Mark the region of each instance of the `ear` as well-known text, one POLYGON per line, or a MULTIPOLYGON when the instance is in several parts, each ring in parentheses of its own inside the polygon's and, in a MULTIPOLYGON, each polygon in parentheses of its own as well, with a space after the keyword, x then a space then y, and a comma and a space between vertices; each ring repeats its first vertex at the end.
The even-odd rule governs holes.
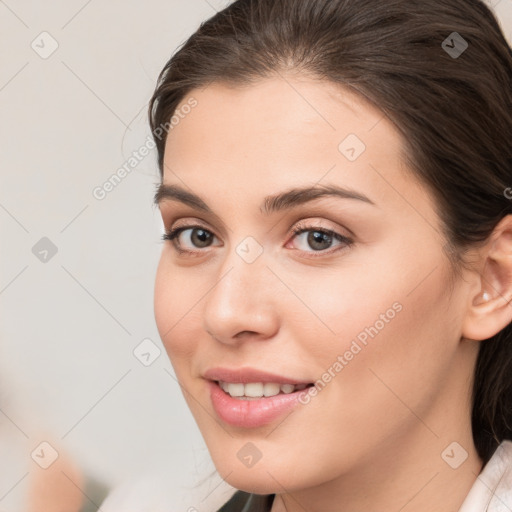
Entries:
POLYGON ((507 215, 497 224, 485 245, 479 250, 480 256, 479 270, 477 276, 477 284, 468 298, 469 302, 468 310, 462 326, 462 336, 467 339, 474 340, 484 340, 492 337, 508 325, 512 320, 512 306, 510 302, 512 298, 512 215, 507 215))

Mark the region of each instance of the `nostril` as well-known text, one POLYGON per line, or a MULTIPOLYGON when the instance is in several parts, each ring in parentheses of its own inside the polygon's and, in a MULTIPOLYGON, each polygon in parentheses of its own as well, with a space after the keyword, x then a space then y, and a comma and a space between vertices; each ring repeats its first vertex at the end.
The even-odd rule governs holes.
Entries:
POLYGON ((235 339, 236 338, 242 337, 248 334, 251 335, 253 335, 258 334, 254 331, 241 331, 235 335, 235 339))

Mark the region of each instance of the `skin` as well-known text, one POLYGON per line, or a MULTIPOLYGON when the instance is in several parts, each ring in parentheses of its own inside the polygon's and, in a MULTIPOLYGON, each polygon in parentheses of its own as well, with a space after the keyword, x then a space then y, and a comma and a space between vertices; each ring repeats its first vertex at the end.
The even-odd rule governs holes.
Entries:
MULTIPOLYGON (((73 512, 80 512, 84 504, 84 496, 81 490, 85 487, 84 477, 74 463, 61 447, 58 447, 58 459, 45 470, 37 465, 32 465, 29 480, 30 484, 27 498, 26 511, 31 512, 73 512)), ((56 443, 52 441, 52 446, 57 447, 56 443)))
POLYGON ((213 235, 209 246, 200 243, 191 228, 178 237, 183 250, 197 251, 196 255, 179 254, 171 241, 164 242, 155 285, 155 319, 186 400, 221 476, 235 488, 260 494, 277 493, 272 512, 439 511, 457 511, 482 467, 470 434, 471 386, 479 341, 495 334, 512 319, 504 298, 510 289, 510 220, 501 223, 491 243, 470 253, 474 266, 456 279, 443 248, 446 242, 431 194, 403 164, 401 135, 380 111, 352 93, 333 84, 289 74, 240 87, 217 83, 190 93, 199 103, 167 136, 163 184, 178 184, 201 197, 217 217, 169 198, 159 203, 165 229, 199 224, 213 235), (376 322, 396 302, 403 307, 307 405, 299 405, 290 415, 262 428, 245 429, 229 426, 216 417, 202 373, 209 368, 250 366, 300 380, 315 382, 346 352, 359 333, 376 322), (352 199, 328 197, 266 216, 259 210, 264 197, 295 187, 329 184, 342 186, 366 195, 375 205, 352 199), (334 239, 321 251, 307 240, 308 233, 293 236, 291 230, 301 220, 313 231, 329 229, 354 240, 350 246, 334 239), (352 163, 337 148, 348 134, 357 134, 367 149, 352 163), (264 251, 251 265, 237 255, 236 246, 252 235, 264 251), (263 456, 251 469, 243 466, 236 454, 247 442, 252 442, 263 456), (467 452, 467 459, 455 470, 440 455, 455 440, 459 445, 453 456, 467 452), (493 296, 490 302, 479 299, 485 290, 493 296))

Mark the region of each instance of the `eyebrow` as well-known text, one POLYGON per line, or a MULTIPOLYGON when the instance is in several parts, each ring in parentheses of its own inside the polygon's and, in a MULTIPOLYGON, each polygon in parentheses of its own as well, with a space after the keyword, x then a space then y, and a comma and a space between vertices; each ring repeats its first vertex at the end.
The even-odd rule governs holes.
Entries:
MULTIPOLYGON (((289 209, 323 197, 337 197, 345 199, 349 199, 358 200, 375 206, 374 202, 362 193, 335 185, 331 184, 319 186, 294 188, 275 195, 265 197, 260 210, 264 214, 269 215, 272 213, 289 209)), ((178 185, 174 185, 160 184, 154 197, 154 203, 158 205, 163 201, 168 200, 178 201, 209 214, 214 214, 207 204, 197 195, 186 190, 178 185)))

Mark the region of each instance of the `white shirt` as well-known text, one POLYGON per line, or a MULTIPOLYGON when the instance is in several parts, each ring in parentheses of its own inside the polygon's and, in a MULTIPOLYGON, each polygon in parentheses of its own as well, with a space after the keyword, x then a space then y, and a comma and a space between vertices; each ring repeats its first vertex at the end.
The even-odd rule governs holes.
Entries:
POLYGON ((475 481, 458 512, 512 512, 512 441, 502 441, 475 481))

